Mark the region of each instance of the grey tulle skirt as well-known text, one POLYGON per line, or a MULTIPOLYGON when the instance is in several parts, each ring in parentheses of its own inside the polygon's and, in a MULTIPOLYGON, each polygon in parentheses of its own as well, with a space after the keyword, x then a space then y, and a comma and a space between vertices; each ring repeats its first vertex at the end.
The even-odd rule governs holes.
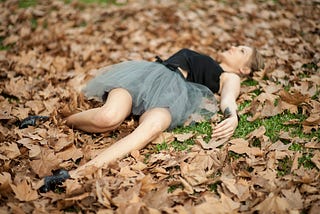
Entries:
POLYGON ((84 94, 89 98, 97 98, 103 101, 109 91, 115 88, 124 88, 128 90, 131 95, 133 100, 132 113, 139 116, 149 109, 160 107, 168 108, 171 114, 172 120, 169 129, 182 125, 187 122, 195 121, 198 122, 203 119, 207 120, 215 114, 217 110, 217 105, 213 93, 206 87, 202 85, 186 81, 179 73, 172 71, 160 63, 144 61, 129 61, 109 66, 97 70, 98 75, 91 79, 83 90, 84 94))

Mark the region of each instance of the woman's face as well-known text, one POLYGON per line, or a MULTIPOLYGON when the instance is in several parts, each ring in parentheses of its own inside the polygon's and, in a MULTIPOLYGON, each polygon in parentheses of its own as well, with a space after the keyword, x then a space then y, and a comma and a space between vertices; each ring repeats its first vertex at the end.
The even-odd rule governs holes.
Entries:
POLYGON ((233 45, 230 49, 221 53, 220 52, 221 63, 223 63, 227 65, 231 68, 232 68, 235 73, 241 73, 240 69, 247 67, 248 67, 247 63, 248 63, 253 53, 253 49, 247 46, 239 46, 235 47, 233 45))

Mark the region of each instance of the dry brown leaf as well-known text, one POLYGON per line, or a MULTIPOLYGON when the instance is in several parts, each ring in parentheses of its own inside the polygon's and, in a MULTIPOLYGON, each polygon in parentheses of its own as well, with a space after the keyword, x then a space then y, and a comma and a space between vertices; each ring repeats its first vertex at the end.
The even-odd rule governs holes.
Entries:
POLYGON ((299 165, 299 158, 303 155, 299 152, 297 153, 295 153, 293 159, 292 165, 291 168, 291 172, 293 172, 298 169, 299 165))
POLYGON ((284 90, 282 90, 279 94, 281 98, 281 99, 290 104, 297 105, 302 104, 300 103, 307 102, 309 100, 309 96, 303 95, 299 91, 295 91, 292 93, 290 93, 284 90))
POLYGON ((310 139, 310 142, 306 143, 305 146, 307 148, 313 148, 320 149, 320 143, 317 138, 316 136, 315 139, 314 137, 311 141, 310 139))
POLYGON ((200 144, 203 149, 213 149, 217 148, 227 142, 228 140, 229 139, 225 138, 217 140, 213 138, 208 142, 208 143, 203 140, 203 138, 199 138, 198 136, 195 141, 199 144, 200 144))
POLYGON ((138 161, 137 163, 131 166, 133 170, 137 171, 141 171, 147 168, 147 165, 142 162, 138 161))
POLYGON ((277 141, 270 146, 269 149, 270 150, 286 151, 288 151, 288 148, 292 145, 290 144, 285 144, 278 140, 279 141, 277 141))
POLYGON ((14 118, 14 117, 11 116, 12 107, 7 100, 3 100, 5 101, 0 102, 0 120, 6 120, 14 118))
POLYGON ((170 142, 174 141, 174 135, 171 133, 167 132, 163 132, 163 133, 159 135, 156 139, 152 141, 152 144, 160 144, 164 142, 170 143, 170 142))
POLYGON ((249 145, 248 141, 244 140, 245 139, 237 138, 239 139, 234 139, 230 140, 231 146, 230 145, 229 150, 239 154, 243 154, 247 153, 250 148, 248 147, 249 145))
POLYGON ((87 192, 76 196, 64 199, 66 201, 80 201, 91 196, 91 193, 87 192))
POLYGON ((75 195, 79 195, 83 193, 84 190, 82 185, 77 181, 72 179, 68 179, 63 183, 66 187, 66 196, 71 197, 75 195))
POLYGON ((184 133, 182 134, 174 134, 174 137, 178 140, 176 141, 183 142, 190 139, 191 138, 196 134, 192 133, 184 133))
POLYGON ((303 207, 303 202, 302 196, 299 191, 298 189, 284 189, 282 190, 281 191, 283 195, 284 195, 287 200, 289 204, 290 210, 294 210, 298 211, 302 209, 303 207))
POLYGON ((103 187, 100 186, 98 181, 96 181, 96 194, 98 198, 98 202, 102 204, 104 207, 111 208, 111 194, 106 187, 107 186, 103 187))
POLYGON ((285 213, 292 209, 291 208, 289 203, 287 199, 274 195, 274 193, 270 193, 266 199, 255 207, 255 210, 259 211, 259 213, 285 213))
POLYGON ((40 100, 31 100, 33 101, 28 101, 24 104, 28 107, 37 115, 45 109, 45 108, 42 101, 40 100))
POLYGON ((38 194, 36 190, 32 189, 31 185, 24 179, 22 182, 17 184, 18 185, 10 184, 10 185, 16 196, 16 198, 20 200, 21 201, 32 201, 37 199, 38 198, 38 194))
POLYGON ((236 181, 234 178, 230 178, 223 176, 220 179, 230 192, 236 195, 240 201, 244 201, 250 197, 249 188, 250 187, 248 183, 244 180, 240 180, 236 181))
POLYGON ((184 191, 189 194, 193 194, 194 192, 193 188, 192 187, 186 180, 181 177, 179 177, 180 180, 184 188, 184 191))
POLYGON ((56 157, 59 159, 64 160, 68 160, 72 159, 74 162, 78 160, 79 158, 83 157, 83 153, 82 153, 81 149, 77 148, 73 145, 56 154, 56 157))
POLYGON ((1 146, 0 147, 0 153, 1 153, 6 156, 6 157, 10 159, 14 159, 18 157, 21 154, 19 149, 16 143, 13 143, 3 142, 1 146))
POLYGON ((122 167, 120 170, 119 175, 127 178, 130 177, 134 177, 138 176, 136 172, 130 169, 132 168, 129 166, 124 166, 126 167, 122 167))
POLYGON ((57 168, 61 162, 62 160, 57 157, 53 152, 48 149, 44 148, 42 148, 41 151, 40 159, 35 160, 31 161, 30 165, 32 169, 39 177, 43 177, 51 174, 51 171, 57 168))
POLYGON ((3 42, 4 45, 8 45, 14 43, 15 43, 19 40, 19 36, 15 35, 10 35, 12 36, 7 37, 3 42))
POLYGON ((227 197, 222 193, 220 193, 221 198, 219 199, 216 198, 212 196, 209 196, 205 197, 205 202, 201 204, 194 207, 193 209, 193 213, 204 213, 208 214, 213 212, 213 209, 215 213, 237 213, 237 210, 240 206, 240 204, 227 197))
POLYGON ((257 129, 256 129, 250 133, 249 134, 248 133, 246 137, 250 139, 256 138, 260 138, 261 137, 265 134, 266 130, 267 129, 263 126, 261 126, 257 129))
POLYGON ((308 118, 303 121, 302 124, 306 126, 320 126, 320 116, 319 112, 317 113, 311 114, 308 118))
MULTIPOLYGON (((182 162, 180 166, 181 168, 181 174, 184 179, 191 185, 193 186, 198 185, 207 181, 208 180, 204 168, 201 167, 196 165, 200 163, 199 162, 193 161, 192 164, 190 164, 182 162)), ((206 161, 204 157, 203 161, 206 161)))
POLYGON ((5 196, 5 194, 6 194, 11 191, 11 187, 10 184, 12 184, 11 175, 7 172, 4 172, 0 173, 0 195, 5 196))
POLYGON ((29 156, 30 158, 34 158, 39 156, 41 152, 41 147, 38 145, 36 143, 35 145, 33 140, 29 138, 23 138, 19 140, 18 139, 17 143, 21 144, 25 147, 29 149, 29 156))
POLYGON ((54 149, 57 153, 58 152, 71 145, 73 145, 73 136, 71 135, 67 136, 69 135, 64 134, 60 134, 59 133, 58 138, 56 142, 54 142, 54 149))
POLYGON ((320 169, 320 151, 318 150, 316 150, 312 158, 311 157, 311 161, 315 164, 318 169, 320 169))

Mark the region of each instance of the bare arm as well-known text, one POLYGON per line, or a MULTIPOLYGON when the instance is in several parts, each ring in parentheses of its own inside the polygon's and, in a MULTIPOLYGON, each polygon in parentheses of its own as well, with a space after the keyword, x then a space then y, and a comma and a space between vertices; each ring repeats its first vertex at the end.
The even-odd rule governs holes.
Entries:
POLYGON ((236 100, 239 95, 240 91, 240 78, 238 75, 231 73, 223 73, 220 78, 221 85, 220 87, 221 101, 220 106, 221 110, 226 118, 221 122, 217 125, 213 131, 212 137, 215 138, 230 138, 234 132, 238 124, 237 111, 237 107, 236 100))

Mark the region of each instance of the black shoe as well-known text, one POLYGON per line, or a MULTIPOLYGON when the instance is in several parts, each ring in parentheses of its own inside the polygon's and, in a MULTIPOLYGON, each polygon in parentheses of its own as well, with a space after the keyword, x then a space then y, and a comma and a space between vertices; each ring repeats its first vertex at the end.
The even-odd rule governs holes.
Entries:
POLYGON ((19 124, 19 129, 23 129, 28 127, 30 124, 30 126, 34 126, 36 125, 38 121, 44 122, 48 120, 50 118, 47 116, 41 116, 36 115, 32 116, 29 116, 21 121, 20 126, 19 124))
POLYGON ((56 189, 58 185, 61 185, 62 183, 63 182, 69 178, 70 178, 69 172, 63 169, 58 169, 60 170, 55 171, 52 176, 46 176, 44 180, 44 185, 39 188, 39 190, 41 193, 45 193, 51 190, 53 190, 52 191, 56 189))

